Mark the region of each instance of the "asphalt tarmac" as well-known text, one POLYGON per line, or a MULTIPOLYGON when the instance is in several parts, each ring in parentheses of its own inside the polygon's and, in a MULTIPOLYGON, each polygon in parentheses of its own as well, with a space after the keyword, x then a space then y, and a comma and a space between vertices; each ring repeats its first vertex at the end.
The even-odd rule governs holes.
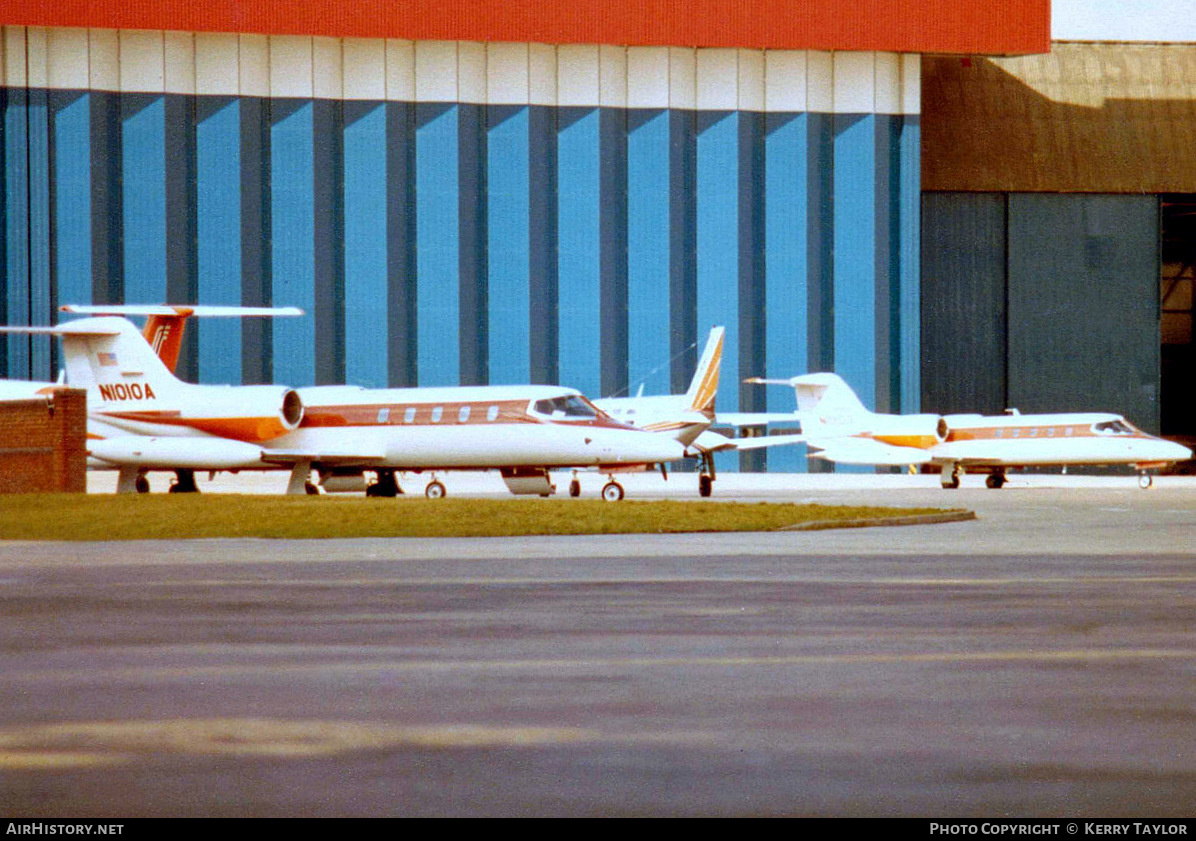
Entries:
MULTIPOLYGON (((978 519, 950 524, 800 533, 464 540, 197 541, 189 543, 0 543, 0 817, 280 816, 633 816, 1191 817, 1196 784, 1196 480, 1166 477, 1142 492, 1131 478, 1016 477, 998 492, 969 477, 960 491, 941 491, 934 476, 744 477, 722 475, 714 499, 779 499, 970 508, 978 519)), ((692 494, 692 475, 628 480, 628 498, 692 494)), ((447 483, 450 493, 489 493, 489 488, 447 483)))

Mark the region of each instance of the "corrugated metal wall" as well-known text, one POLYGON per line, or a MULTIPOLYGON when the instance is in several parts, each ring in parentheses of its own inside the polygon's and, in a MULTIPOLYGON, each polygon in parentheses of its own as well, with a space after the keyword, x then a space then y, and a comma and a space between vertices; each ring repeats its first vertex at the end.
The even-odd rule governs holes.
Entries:
POLYGON ((1158 294, 1159 246, 1158 199, 1150 196, 1030 194, 927 193, 923 200, 923 402, 925 411, 996 413, 1009 406, 1027 412, 1104 410, 1121 412, 1147 430, 1158 432, 1160 359, 1158 294))
MULTIPOLYGON (((684 390, 709 326, 728 328, 718 406, 727 410, 793 409, 792 394, 742 384, 748 376, 789 377, 815 366, 843 371, 866 402, 882 410, 916 409, 918 390, 918 57, 878 54, 379 41, 364 43, 308 38, 5 29, 3 245, 3 317, 12 323, 48 323, 58 302, 272 303, 304 307, 306 319, 198 324, 182 371, 208 382, 354 383, 370 386, 557 381, 603 397, 645 384, 646 394, 684 390)), ((8 338, 0 363, 11 377, 53 378, 56 348, 45 339, 8 338)), ((796 455, 778 452, 775 462, 801 468, 796 455)))
POLYGON ((1006 198, 1003 194, 927 193, 923 195, 922 284, 922 411, 944 413, 1001 413, 1008 404, 1006 399, 1007 313, 1007 263, 1006 198))

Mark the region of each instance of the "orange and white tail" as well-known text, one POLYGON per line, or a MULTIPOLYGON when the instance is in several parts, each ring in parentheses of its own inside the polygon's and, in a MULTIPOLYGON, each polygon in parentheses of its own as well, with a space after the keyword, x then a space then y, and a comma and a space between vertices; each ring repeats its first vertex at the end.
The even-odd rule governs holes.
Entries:
POLYGON ((705 415, 713 420, 715 409, 715 401, 719 383, 725 328, 719 326, 712 328, 705 347, 685 396, 688 409, 705 415))

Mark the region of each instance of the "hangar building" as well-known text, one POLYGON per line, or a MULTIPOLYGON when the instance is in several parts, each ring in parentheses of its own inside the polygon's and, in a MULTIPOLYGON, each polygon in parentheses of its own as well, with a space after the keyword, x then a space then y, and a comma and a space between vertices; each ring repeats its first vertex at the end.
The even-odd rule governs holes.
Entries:
MULTIPOLYGON (((14 2, 1 11, 0 322, 50 324, 59 303, 181 302, 301 305, 308 318, 193 325, 180 372, 201 382, 359 383, 366 386, 562 382, 596 396, 684 389, 708 327, 723 323, 729 332, 718 406, 727 410, 791 410, 793 395, 742 384, 743 377, 835 369, 878 411, 1120 408, 1148 429, 1192 423, 1168 377, 1191 377, 1191 283, 1167 250, 1184 225, 1194 156, 1172 160, 1194 129, 1191 48, 1159 46, 1145 59, 1118 45, 1050 45, 1048 0, 963 4, 949 0, 863 0, 848 11, 833 0, 721 0, 535 4, 522 0, 445 3, 249 0, 50 3, 14 2), (1169 289, 1162 342, 1159 333, 1160 290, 1169 289), (1123 128, 1110 140, 1101 122, 1123 128)), ((0 375, 53 379, 58 349, 42 336, 0 342, 0 375)), ((800 451, 768 453, 772 469, 806 469, 800 451)))

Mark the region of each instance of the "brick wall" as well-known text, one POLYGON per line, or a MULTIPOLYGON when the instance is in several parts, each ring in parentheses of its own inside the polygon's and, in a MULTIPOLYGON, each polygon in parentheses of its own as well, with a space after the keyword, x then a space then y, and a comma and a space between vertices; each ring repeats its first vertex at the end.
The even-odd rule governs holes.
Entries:
POLYGON ((45 396, 31 399, 0 402, 0 493, 61 492, 86 492, 86 391, 79 389, 60 388, 45 396))

